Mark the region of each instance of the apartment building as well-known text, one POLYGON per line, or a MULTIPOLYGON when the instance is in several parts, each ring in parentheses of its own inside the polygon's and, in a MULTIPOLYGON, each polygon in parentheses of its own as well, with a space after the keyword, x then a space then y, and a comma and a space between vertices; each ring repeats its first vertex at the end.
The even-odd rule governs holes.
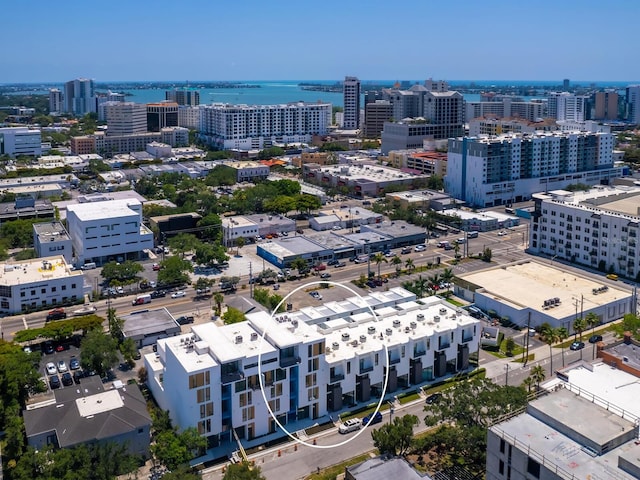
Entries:
POLYGON ((221 149, 256 150, 267 148, 276 144, 310 143, 314 135, 326 135, 331 124, 332 107, 330 103, 312 103, 299 102, 279 105, 243 105, 215 104, 202 106, 200 122, 200 134, 203 140, 221 149))
POLYGON ((83 275, 81 271, 73 271, 62 255, 53 255, 42 258, 31 259, 18 262, 8 262, 0 264, 0 270, 3 274, 0 278, 0 314, 14 314, 47 307, 67 304, 83 298, 83 275))
POLYGON ((347 130, 355 130, 360 128, 360 104, 361 94, 360 90, 361 86, 359 79, 355 77, 346 76, 343 85, 343 103, 344 107, 343 112, 343 123, 342 127, 347 130))
POLYGON ((637 125, 640 124, 640 85, 629 85, 626 89, 626 118, 629 123, 637 125))
POLYGON ((64 111, 64 107, 63 98, 63 94, 61 90, 56 88, 54 88, 49 90, 49 111, 50 115, 57 115, 64 111))
MULTIPOLYGON (((472 137, 483 135, 492 136, 496 136, 508 133, 524 133, 533 134, 539 131, 553 131, 559 129, 555 119, 546 119, 538 121, 530 121, 523 118, 493 118, 480 117, 469 120, 469 136, 472 137)), ((574 128, 570 130, 581 130, 578 128, 574 128)))
POLYGON ((551 132, 547 133, 504 135, 492 138, 480 138, 468 137, 449 140, 445 189, 453 196, 474 206, 487 207, 530 199, 533 193, 564 188, 570 184, 583 183, 589 185, 601 183, 622 175, 622 167, 614 167, 612 154, 615 138, 609 133, 571 132, 551 132))
POLYGON ((200 108, 197 106, 183 105, 179 105, 178 110, 178 126, 186 128, 193 130, 198 130, 200 126, 200 108))
POLYGON ((596 92, 594 95, 594 113, 593 118, 596 120, 617 120, 619 117, 619 94, 614 90, 607 90, 600 92, 596 92))
POLYGON ((82 116, 88 113, 96 112, 96 99, 94 81, 90 79, 82 78, 65 82, 64 93, 64 111, 78 116, 82 116))
POLYGON ((507 118, 514 117, 533 122, 537 121, 545 116, 544 113, 545 104, 541 102, 525 102, 515 97, 502 96, 491 101, 465 102, 465 121, 468 122, 475 118, 487 117, 500 118, 507 118))
POLYGON ((200 92, 197 90, 184 89, 176 88, 177 89, 169 90, 165 91, 165 99, 168 101, 177 103, 180 106, 198 106, 200 103, 200 92))
POLYGON ((38 156, 42 154, 42 139, 40 129, 24 127, 5 127, 0 129, 0 155, 6 154, 12 157, 23 155, 38 156))
POLYGON ((395 168, 404 169, 429 175, 438 175, 444 177, 446 173, 447 157, 446 153, 431 151, 426 151, 419 149, 417 150, 408 150, 390 151, 388 157, 389 165, 395 168))
POLYGON ((401 288, 393 288, 386 292, 375 292, 364 298, 356 297, 271 317, 267 312, 250 313, 245 322, 220 327, 212 323, 192 326, 190 333, 158 341, 157 353, 144 356, 149 387, 161 408, 168 410, 173 422, 181 429, 194 426, 214 446, 233 441, 231 430, 250 445, 261 442, 278 430, 276 421, 286 428, 303 428, 346 408, 392 394, 402 388, 422 385, 469 368, 469 355, 477 351, 481 327, 478 321, 466 315, 459 309, 436 297, 424 298, 417 304, 415 295, 401 288))
POLYGON ((109 102, 104 106, 107 125, 107 136, 128 135, 147 132, 147 106, 144 104, 140 104, 132 102, 109 102))
POLYGON ((530 250, 535 253, 551 255, 607 271, 612 271, 622 276, 636 278, 640 271, 640 247, 639 234, 640 216, 638 210, 640 203, 640 187, 598 187, 585 192, 552 191, 533 195, 535 206, 530 234, 530 250))
POLYGON ((579 121, 590 120, 589 96, 577 95, 566 92, 550 92, 547 99, 548 112, 548 116, 560 120, 579 121))
POLYGON ((127 199, 85 203, 67 206, 67 219, 68 231, 72 238, 77 264, 82 265, 88 262, 95 262, 98 266, 113 260, 139 259, 142 251, 146 249, 152 250, 154 244, 152 231, 142 224, 142 203, 134 199, 127 199))

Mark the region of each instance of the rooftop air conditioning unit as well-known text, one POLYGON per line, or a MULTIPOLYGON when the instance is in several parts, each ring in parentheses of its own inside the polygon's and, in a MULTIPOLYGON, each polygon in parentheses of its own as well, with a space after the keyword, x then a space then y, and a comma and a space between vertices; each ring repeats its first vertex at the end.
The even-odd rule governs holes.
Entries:
POLYGON ((410 321, 410 326, 413 330, 414 329, 417 327, 417 323, 412 321, 411 323, 410 321))
POLYGON ((435 317, 434 315, 434 320, 435 322, 439 322, 440 320, 440 316, 436 315, 435 317))
POLYGON ((334 350, 338 350, 339 348, 339 344, 338 342, 334 342, 332 343, 332 347, 334 350))
POLYGON ((361 343, 367 342, 366 341, 366 336, 364 335, 360 335, 360 337, 359 338, 361 343))
POLYGON ((447 309, 445 308, 441 308, 439 311, 440 315, 445 315, 447 313, 447 309))
POLYGON ((251 333, 251 340, 253 341, 257 340, 258 336, 258 334, 254 332, 255 333, 251 333))
POLYGON ((391 335, 392 334, 392 330, 391 328, 387 328, 385 331, 387 335, 391 335))
POLYGON ((393 320, 393 326, 396 327, 400 326, 401 323, 400 320, 396 319, 397 320, 393 320))
POLYGON ((417 319, 420 320, 424 320, 425 316, 424 318, 424 314, 421 313, 417 315, 417 319))
POLYGON ((374 334, 376 332, 376 328, 373 326, 369 326, 367 330, 368 333, 370 334, 374 334))
POLYGON ((350 334, 348 333, 342 333, 342 336, 341 337, 343 341, 348 341, 350 338, 350 334))
POLYGON ((240 335, 239 335, 235 337, 235 343, 238 344, 242 343, 243 339, 244 338, 240 335))

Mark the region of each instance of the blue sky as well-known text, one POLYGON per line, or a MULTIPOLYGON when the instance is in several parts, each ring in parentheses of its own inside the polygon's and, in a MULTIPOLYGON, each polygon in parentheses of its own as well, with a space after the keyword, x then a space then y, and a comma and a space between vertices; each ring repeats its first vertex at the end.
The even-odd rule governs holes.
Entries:
POLYGON ((331 80, 354 74, 363 80, 386 79, 509 80, 547 80, 640 81, 640 64, 638 60, 640 3, 633 0, 539 0, 535 2, 491 0, 450 2, 422 0, 399 2, 372 0, 363 1, 223 0, 113 0, 106 2, 31 0, 5 1, 2 8, 3 51, 0 72, 0 82, 59 82, 78 77, 88 77, 100 81, 133 80, 331 80))

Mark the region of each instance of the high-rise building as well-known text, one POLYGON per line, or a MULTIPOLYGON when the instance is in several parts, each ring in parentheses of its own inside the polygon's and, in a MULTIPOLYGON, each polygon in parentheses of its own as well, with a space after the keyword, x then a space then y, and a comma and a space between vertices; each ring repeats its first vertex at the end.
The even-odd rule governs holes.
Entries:
POLYGON ((143 133, 147 132, 147 106, 144 104, 140 104, 132 102, 108 102, 105 106, 105 113, 107 124, 107 135, 126 135, 138 133, 143 133))
POLYGON ((617 120, 619 113, 618 105, 619 101, 619 94, 614 90, 607 90, 595 93, 595 99, 594 120, 617 120))
POLYGON ((566 92, 551 92, 548 96, 548 116, 558 120, 579 121, 589 120, 588 96, 576 95, 566 92))
POLYGON ((174 102, 162 102, 158 103, 150 103, 146 105, 147 111, 147 127, 150 132, 159 132, 162 128, 167 127, 178 126, 178 104, 174 102))
POLYGON ((629 123, 636 124, 640 124, 640 85, 631 85, 626 88, 626 118, 629 123))
POLYGON ((246 150, 261 149, 277 144, 310 143, 313 135, 326 135, 331 122, 332 105, 328 103, 312 103, 298 102, 284 105, 242 105, 216 104, 201 106, 200 129, 201 138, 211 144, 223 149, 233 149, 246 150))
POLYGON ((56 115, 64 111, 63 96, 62 91, 56 88, 54 88, 49 90, 49 111, 51 115, 56 115))
POLYGON ((380 136, 385 122, 391 120, 393 111, 391 103, 386 100, 376 100, 376 101, 365 104, 365 116, 363 133, 365 138, 376 138, 380 136))
POLYGON ((93 80, 84 78, 80 78, 65 83, 64 102, 64 111, 78 116, 82 116, 88 113, 96 112, 96 99, 93 80))
POLYGON ((611 133, 572 132, 550 132, 531 135, 521 134, 506 135, 490 138, 463 138, 449 139, 448 148, 447 175, 445 179, 445 190, 454 197, 477 207, 488 207, 529 200, 534 193, 561 189, 570 184, 583 183, 589 185, 601 183, 622 175, 622 167, 613 167, 613 150, 615 139, 611 133))
POLYGON ((195 130, 199 130, 200 116, 200 106, 179 105, 178 110, 178 126, 187 128, 195 130))
POLYGON ((174 102, 181 106, 183 105, 196 106, 200 104, 200 92, 196 90, 180 89, 175 89, 173 90, 169 90, 165 92, 165 99, 168 101, 174 102))
POLYGON ((349 130, 357 130, 360 126, 360 82, 358 78, 346 76, 343 85, 344 109, 344 113, 343 128, 349 130))

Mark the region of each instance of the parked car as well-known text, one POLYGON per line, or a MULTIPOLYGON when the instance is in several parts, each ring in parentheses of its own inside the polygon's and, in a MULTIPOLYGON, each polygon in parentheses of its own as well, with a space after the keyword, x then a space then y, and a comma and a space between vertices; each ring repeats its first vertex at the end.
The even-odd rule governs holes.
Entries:
POLYGON ((321 263, 319 264, 318 264, 313 267, 315 271, 321 271, 326 270, 326 265, 321 263))
POLYGON ((310 292, 310 294, 311 296, 318 300, 322 300, 323 297, 322 296, 318 291, 314 290, 310 292))
POLYGON ((403 247, 401 251, 401 254, 407 254, 411 253, 412 249, 411 247, 403 247))
POLYGON ((374 280, 371 280, 367 281, 366 285, 370 287, 371 288, 376 288, 376 282, 374 280))
POLYGON ((358 418, 355 418, 348 420, 341 425, 340 425, 339 429, 339 433, 344 434, 352 432, 360 429, 362 425, 362 421, 358 418))
POLYGON ((428 395, 426 398, 425 403, 429 405, 430 405, 436 402, 441 396, 441 394, 439 393, 433 393, 435 394, 428 395))
POLYGON ((583 349, 585 346, 584 342, 578 341, 576 341, 571 344, 570 349, 571 350, 575 351, 583 349))
POLYGON ((68 386, 73 385, 74 382, 72 377, 70 373, 68 372, 66 372, 62 374, 62 383, 64 386, 68 386))
POLYGON ((49 381, 50 387, 51 389, 55 389, 60 388, 60 380, 58 376, 59 375, 53 375, 49 377, 49 381))
POLYGON ((43 350, 45 354, 50 354, 54 353, 54 348, 53 344, 49 341, 45 341, 43 345, 43 350))
POLYGON ((59 344, 55 347, 55 351, 58 352, 63 352, 66 348, 64 344, 59 344))
POLYGON ((47 375, 53 375, 57 373, 57 369, 54 363, 52 362, 48 362, 46 365, 46 369, 47 375))
POLYGON ((181 325, 193 323, 194 321, 194 317, 192 316, 181 316, 177 318, 176 319, 177 323, 181 325))
POLYGON ((337 268, 346 267, 347 263, 343 261, 338 263, 336 263, 334 268, 337 268))
POLYGON ((178 291, 171 294, 171 298, 175 299, 177 298, 181 298, 186 296, 186 293, 183 291, 178 291))
POLYGON ((340 262, 336 259, 332 259, 327 262, 327 265, 330 266, 336 265, 340 262))
POLYGON ((327 279, 331 277, 331 275, 332 274, 324 272, 326 273, 324 273, 320 274, 320 278, 323 279, 327 279))
POLYGON ((155 271, 159 271, 161 268, 159 264, 158 263, 154 263, 152 266, 152 270, 155 271))
POLYGON ((63 308, 56 308, 48 312, 46 319, 46 321, 49 321, 65 319, 68 316, 63 308))
POLYGON ((71 370, 76 370, 80 368, 80 363, 77 357, 73 356, 70 359, 70 361, 69 366, 71 370))
POLYGON ((593 334, 589 339, 589 343, 593 343, 591 344, 597 343, 603 341, 603 339, 602 335, 597 334, 593 334))
POLYGON ((367 426, 367 424, 372 424, 370 425, 376 424, 382 422, 383 418, 382 413, 378 411, 374 414, 372 414, 365 416, 362 420, 362 427, 367 426))
POLYGON ((67 372, 68 370, 67 366, 64 360, 60 360, 57 365, 57 369, 60 373, 67 372))
POLYGON ((75 370, 72 376, 74 381, 76 384, 80 384, 80 379, 83 378, 83 373, 79 370, 75 370))

